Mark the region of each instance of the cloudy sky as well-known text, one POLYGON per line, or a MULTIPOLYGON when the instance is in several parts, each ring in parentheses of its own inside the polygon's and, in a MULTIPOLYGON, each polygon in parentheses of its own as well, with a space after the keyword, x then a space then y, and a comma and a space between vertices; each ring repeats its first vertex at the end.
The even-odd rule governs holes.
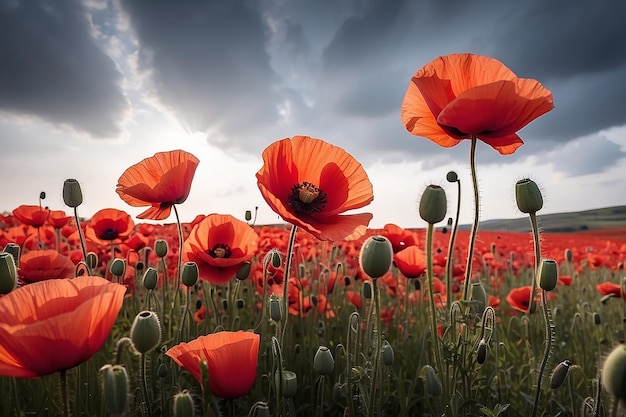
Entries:
POLYGON ((431 182, 447 189, 451 216, 457 200, 456 188, 445 181, 446 172, 456 170, 463 186, 461 222, 471 223, 473 208, 469 164, 469 140, 452 149, 441 148, 426 139, 410 135, 400 121, 400 106, 412 74, 439 55, 467 51, 499 59, 521 77, 535 78, 553 92, 555 108, 519 132, 525 143, 513 156, 503 156, 480 142, 477 151, 482 220, 521 217, 514 201, 514 183, 529 176, 541 186, 546 204, 540 214, 575 211, 626 204, 626 2, 619 0, 576 2, 568 0, 502 2, 482 0, 306 0, 194 1, 130 0, 0 0, 0 172, 4 178, 0 211, 9 211, 21 204, 37 204, 40 191, 48 193, 44 204, 54 209, 65 209, 60 192, 66 177, 80 180, 85 198, 78 214, 88 217, 100 209, 112 206, 136 215, 144 209, 128 207, 115 192, 116 181, 127 167, 161 150, 184 149, 201 159, 189 198, 178 210, 184 222, 198 214, 227 213, 242 219, 245 210, 257 208, 259 223, 273 223, 279 220, 262 199, 254 175, 262 166, 261 151, 276 140, 297 135, 315 136, 344 148, 363 164, 373 184, 375 200, 366 210, 374 213, 372 228, 392 222, 405 227, 423 227, 415 209, 422 190, 431 182))

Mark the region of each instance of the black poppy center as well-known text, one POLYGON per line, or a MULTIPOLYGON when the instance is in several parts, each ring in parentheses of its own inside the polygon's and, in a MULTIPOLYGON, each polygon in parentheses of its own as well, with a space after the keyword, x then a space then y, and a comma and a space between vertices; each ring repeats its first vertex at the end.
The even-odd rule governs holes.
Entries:
POLYGON ((232 252, 230 247, 226 244, 222 243, 218 243, 208 250, 208 254, 214 258, 228 258, 230 257, 232 252))
POLYGON ((294 185, 291 190, 291 194, 288 200, 290 205, 296 212, 304 214, 313 214, 322 211, 327 202, 327 194, 313 184, 308 182, 299 183, 294 185))
POLYGON ((115 240, 118 236, 119 235, 118 231, 112 228, 107 228, 99 235, 100 239, 105 240, 115 240))

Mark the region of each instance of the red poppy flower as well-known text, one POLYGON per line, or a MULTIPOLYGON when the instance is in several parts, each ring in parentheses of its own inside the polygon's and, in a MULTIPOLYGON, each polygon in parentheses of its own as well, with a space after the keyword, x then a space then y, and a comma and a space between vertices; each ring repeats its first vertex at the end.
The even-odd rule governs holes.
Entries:
POLYGON ((616 297, 620 297, 621 295, 621 286, 618 284, 610 282, 603 282, 596 285, 596 287, 597 291, 602 295, 610 295, 616 297))
POLYGON ((221 285, 226 283, 235 276, 236 272, 243 263, 249 261, 256 254, 258 236, 248 224, 229 215, 211 214, 194 226, 189 236, 183 244, 183 258, 185 262, 192 261, 196 263, 199 269, 200 277, 214 284, 221 285))
POLYGON ((503 155, 512 154, 523 143, 516 132, 540 116, 554 108, 552 94, 536 80, 519 78, 508 68, 497 60, 489 57, 466 53, 442 56, 429 63, 414 74, 405 95, 401 110, 401 119, 407 130, 414 135, 425 137, 444 147, 451 147, 474 136, 491 146, 503 155))
POLYGON ((56 229, 60 229, 67 225, 72 219, 72 217, 67 215, 63 210, 50 210, 48 218, 50 225, 56 229))
POLYGON ((418 245, 418 239, 417 234, 413 231, 402 228, 394 224, 386 224, 380 234, 388 239, 392 245, 393 252, 396 253, 410 246, 418 245))
POLYGON ((127 169, 119 178, 116 191, 122 199, 128 204, 135 207, 152 206, 136 217, 140 219, 164 220, 169 216, 173 205, 183 203, 188 198, 193 178, 199 161, 193 154, 180 150, 174 150, 165 152, 160 152, 151 157, 145 159, 127 169))
POLYGON ((125 287, 91 275, 72 279, 56 279, 39 282, 18 288, 0 299, 0 375, 22 378, 33 378, 72 368, 90 359, 104 344, 115 322, 123 303, 125 287))
POLYGON ((406 278, 417 278, 425 274, 427 266, 426 263, 426 257, 423 251, 418 246, 410 246, 400 251, 394 255, 394 264, 406 278))
POLYGON ((346 211, 361 208, 369 204, 373 199, 373 190, 372 185, 362 165, 343 149, 330 144, 322 140, 304 136, 297 136, 277 141, 264 150, 263 155, 264 165, 256 175, 260 191, 270 207, 286 221, 305 230, 319 239, 332 241, 357 239, 365 233, 368 225, 373 216, 369 213, 342 215, 346 211))
POLYGON ((260 335, 250 332, 231 332, 225 331, 199 337, 187 343, 183 342, 173 347, 166 352, 176 363, 186 369, 198 382, 202 383, 200 361, 206 361, 208 367, 209 381, 209 388, 212 394, 220 398, 233 399, 244 395, 253 387, 256 376, 260 335))
POLYGON ((25 282, 29 283, 51 279, 70 278, 74 277, 75 273, 75 264, 71 259, 55 250, 32 250, 21 255, 18 274, 20 279, 25 282))
POLYGON ((39 206, 33 205, 21 205, 14 209, 12 213, 21 223, 35 227, 41 227, 45 223, 48 218, 50 210, 39 206))
POLYGON ((86 228, 86 233, 90 238, 94 237, 101 241, 112 241, 118 243, 128 238, 134 227, 134 223, 130 215, 123 211, 112 208, 106 208, 100 210, 94 214, 86 228))
POLYGON ((506 301, 515 309, 522 312, 527 313, 529 309, 530 296, 531 292, 531 286, 525 286, 521 287, 512 289, 506 297, 506 301))

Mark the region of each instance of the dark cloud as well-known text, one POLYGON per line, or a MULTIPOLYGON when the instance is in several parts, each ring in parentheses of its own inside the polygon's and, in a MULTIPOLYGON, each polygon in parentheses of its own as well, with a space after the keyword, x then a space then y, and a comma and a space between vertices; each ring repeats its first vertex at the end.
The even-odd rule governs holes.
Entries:
POLYGON ((87 12, 79 1, 50 2, 43 0, 5 0, 0 2, 0 89, 0 108, 10 113, 35 116, 55 124, 69 126, 76 130, 85 132, 95 137, 113 137, 121 132, 120 122, 128 108, 128 104, 120 87, 121 75, 112 59, 101 50, 92 36, 87 12))

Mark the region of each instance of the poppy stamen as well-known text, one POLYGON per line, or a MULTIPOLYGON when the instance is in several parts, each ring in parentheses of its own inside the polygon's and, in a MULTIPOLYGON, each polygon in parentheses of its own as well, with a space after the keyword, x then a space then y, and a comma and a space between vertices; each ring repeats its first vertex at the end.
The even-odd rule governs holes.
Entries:
POLYGON ((313 184, 305 181, 305 182, 299 184, 295 184, 292 188, 289 198, 289 203, 294 210, 299 213, 308 214, 318 213, 323 209, 327 202, 327 194, 313 184))
POLYGON ((214 258, 228 258, 230 257, 232 252, 230 247, 227 244, 219 243, 215 245, 209 250, 208 249, 208 254, 214 258))

